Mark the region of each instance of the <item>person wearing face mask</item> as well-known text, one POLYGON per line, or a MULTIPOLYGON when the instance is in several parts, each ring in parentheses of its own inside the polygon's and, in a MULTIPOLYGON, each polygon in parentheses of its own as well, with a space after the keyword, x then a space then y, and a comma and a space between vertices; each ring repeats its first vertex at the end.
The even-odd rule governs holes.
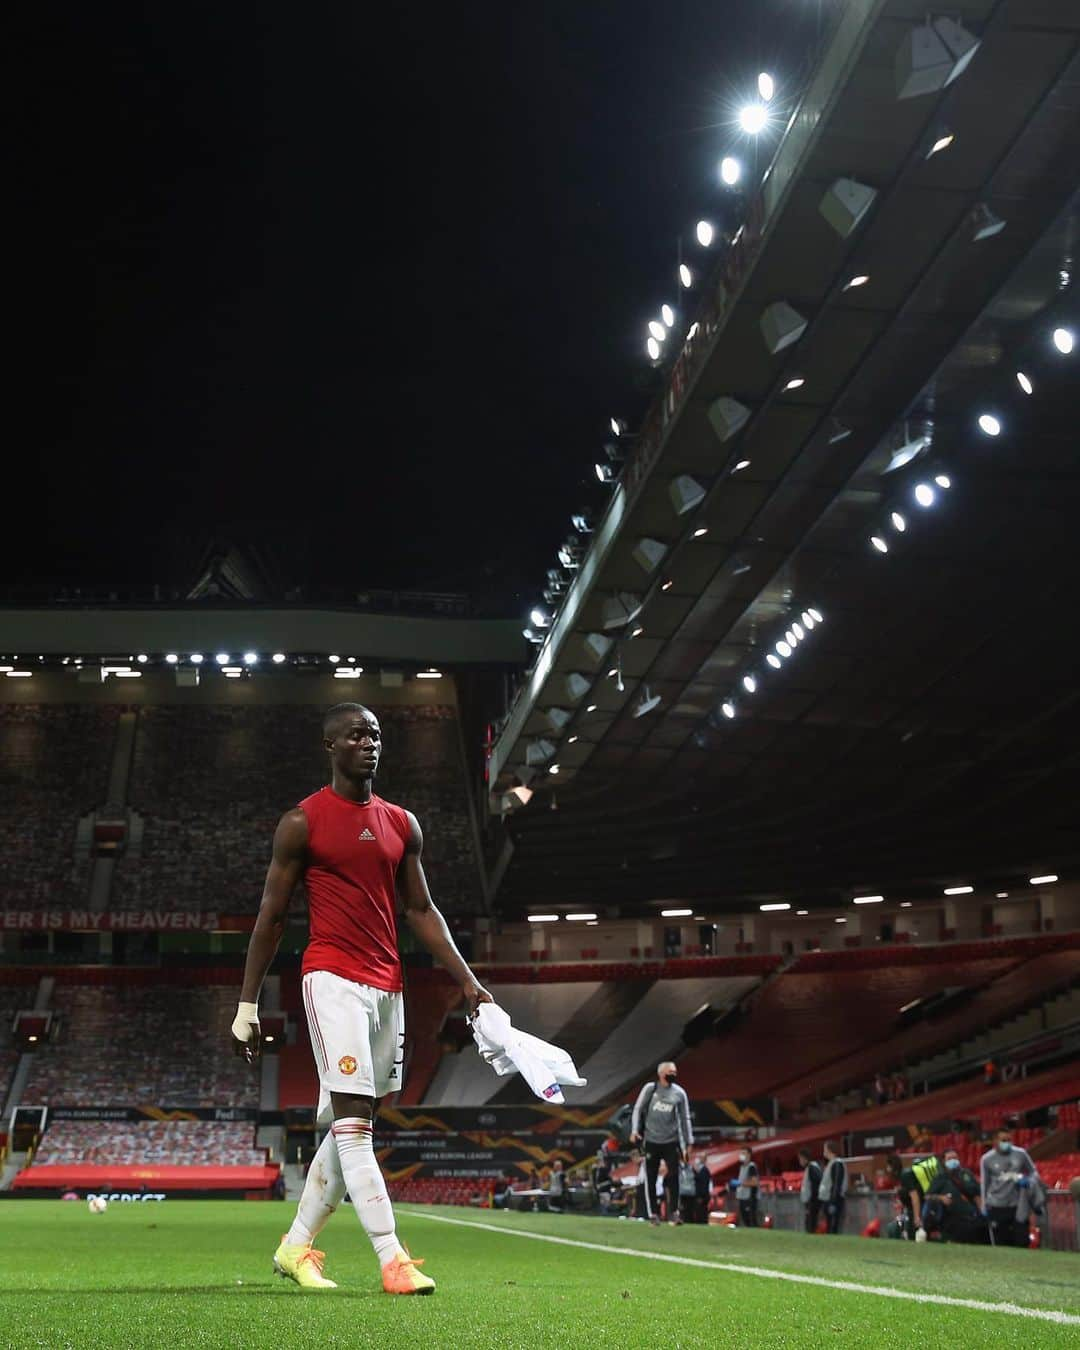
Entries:
POLYGON ((923 1205, 924 1220, 928 1227, 938 1228, 945 1241, 972 1244, 985 1244, 989 1242, 989 1228, 987 1218, 978 1211, 979 1183, 973 1173, 962 1166, 958 1153, 952 1148, 943 1153, 943 1166, 930 1184, 923 1205))
POLYGON ((1021 1202, 1021 1196, 1038 1178, 1036 1167, 1026 1150, 1012 1143, 1010 1129, 1003 1127, 997 1130, 993 1147, 983 1155, 980 1163, 981 1205, 990 1222, 991 1239, 995 1245, 1028 1246, 1027 1223, 1018 1221, 1017 1210, 1021 1202))
POLYGON ((759 1180, 759 1172, 748 1147, 742 1147, 739 1157, 739 1168, 736 1185, 736 1197, 739 1207, 739 1227, 758 1227, 757 1207, 759 1180))
POLYGON ((631 1128, 631 1142, 636 1145, 643 1140, 646 1172, 645 1199, 649 1219, 654 1226, 660 1223, 656 1200, 656 1184, 661 1162, 666 1163, 665 1187, 668 1219, 674 1223, 682 1223, 678 1202, 679 1163, 687 1161, 693 1139, 688 1096, 676 1082, 677 1068, 673 1062, 665 1061, 658 1065, 657 1079, 644 1085, 634 1106, 631 1128))

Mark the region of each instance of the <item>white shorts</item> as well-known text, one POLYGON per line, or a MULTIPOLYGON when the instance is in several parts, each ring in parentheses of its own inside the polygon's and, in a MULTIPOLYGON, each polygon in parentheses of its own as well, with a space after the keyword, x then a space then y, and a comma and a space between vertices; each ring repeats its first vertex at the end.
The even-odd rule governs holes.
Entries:
POLYGON ((350 981, 326 971, 313 971, 303 976, 302 989, 311 1043, 320 1080, 320 1095, 317 1117, 320 1124, 331 1120, 331 1092, 380 1098, 401 1089, 402 1083, 405 1036, 404 1002, 402 993, 392 993, 350 981))

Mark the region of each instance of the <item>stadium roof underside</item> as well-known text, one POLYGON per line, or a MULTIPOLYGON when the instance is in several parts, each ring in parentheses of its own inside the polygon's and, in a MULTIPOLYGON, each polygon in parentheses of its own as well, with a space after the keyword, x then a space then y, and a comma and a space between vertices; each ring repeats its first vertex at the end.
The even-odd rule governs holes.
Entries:
POLYGON ((963 4, 951 9, 983 42, 966 72, 940 93, 897 99, 896 52, 926 11, 915 3, 850 5, 703 307, 704 322, 669 374, 499 740, 491 766, 497 791, 523 780, 539 792, 511 817, 498 901, 507 915, 555 897, 628 906, 660 898, 731 899, 993 875, 1080 859, 1076 790, 1080 744, 1075 625, 1080 464, 1076 431, 1076 364, 1053 349, 1053 328, 1076 320, 1075 256, 1080 212, 1080 6, 1067 0, 963 4), (872 207, 846 239, 822 215, 822 198, 842 176, 876 189, 872 207), (765 344, 763 312, 781 300, 808 322, 803 337, 774 356, 765 344), (804 636, 776 670, 765 661, 796 623, 804 636), (749 410, 744 425, 722 440, 736 421, 724 396, 749 410), (979 431, 981 413, 998 418, 1000 436, 979 431), (928 509, 912 497, 920 482, 935 492, 928 509), (928 159, 927 149, 948 131, 955 142, 928 159), (811 607, 825 619, 810 632, 800 616, 811 607), (916 457, 889 472, 902 445, 916 457), (1005 229, 974 238, 999 218, 1005 229))

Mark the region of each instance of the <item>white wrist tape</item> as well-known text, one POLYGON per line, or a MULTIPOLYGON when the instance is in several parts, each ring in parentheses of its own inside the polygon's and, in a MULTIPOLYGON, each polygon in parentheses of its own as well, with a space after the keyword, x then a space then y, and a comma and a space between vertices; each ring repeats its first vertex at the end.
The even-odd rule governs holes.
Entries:
POLYGON ((240 1001, 231 1030, 234 1037, 245 1044, 259 1035, 258 1003, 240 1001))

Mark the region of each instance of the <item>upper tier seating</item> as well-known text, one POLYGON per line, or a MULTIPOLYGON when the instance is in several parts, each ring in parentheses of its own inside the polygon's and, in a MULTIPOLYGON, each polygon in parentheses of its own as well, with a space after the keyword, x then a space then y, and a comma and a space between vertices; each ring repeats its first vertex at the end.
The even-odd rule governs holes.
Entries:
POLYGON ((266 1150, 253 1147, 254 1125, 250 1122, 222 1122, 172 1120, 139 1122, 59 1121, 49 1125, 34 1156, 34 1166, 65 1164, 114 1165, 260 1166, 266 1162, 266 1150))
POLYGON ((258 1106, 259 1074, 247 1071, 232 1053, 229 1030, 235 1013, 236 986, 211 987, 57 984, 51 1006, 62 1018, 60 1038, 37 1052, 22 1099, 23 1105, 258 1106))
MULTIPOLYGON (((112 901, 114 908, 209 910, 228 913, 253 911, 261 894, 273 833, 281 814, 328 781, 328 763, 321 741, 320 708, 291 705, 238 707, 160 705, 140 710, 129 799, 145 821, 141 858, 125 857, 117 865, 112 901)), ((436 901, 449 912, 469 912, 481 894, 468 817, 456 715, 450 706, 375 708, 383 729, 383 756, 376 785, 378 794, 415 812, 425 833, 424 862, 436 901)))
POLYGON ((652 1076, 657 1062, 681 1048, 681 1034, 687 1022, 706 1005, 718 1011, 740 1001, 759 981, 754 975, 724 979, 706 978, 657 981, 583 1065, 579 1064, 579 1072, 589 1080, 588 1095, 591 1101, 603 1101, 616 1094, 630 1081, 652 1076))
MULTIPOLYGON (((868 1081, 878 1069, 888 1070, 944 1047, 959 1047, 968 1038, 1000 1022, 1041 999, 1080 976, 1080 949, 1040 954, 1010 967, 980 988, 957 1009, 891 1033, 885 1045, 873 1045, 811 1075, 793 1081, 781 1090, 784 1097, 806 1099, 812 1087, 823 1098, 853 1083, 868 1081)), ((967 975, 977 976, 977 967, 992 963, 958 963, 956 967, 947 967, 947 985, 975 983, 967 975), (961 973, 954 979, 953 970, 961 973)))
POLYGON ((80 908, 85 905, 90 860, 76 860, 74 849, 78 819, 103 802, 107 789, 111 749, 120 708, 111 704, 0 704, 0 849, 5 862, 0 870, 0 909, 80 908))
POLYGON ((952 986, 981 984, 1009 969, 1016 961, 1005 958, 941 965, 887 966, 866 970, 835 970, 813 973, 785 972, 769 983, 753 1002, 749 1013, 734 1029, 691 1050, 679 1060, 680 1081, 691 1097, 747 1099, 773 1095, 796 1105, 817 1083, 818 1074, 871 1045, 884 1054, 883 1042, 892 1035, 901 1007, 913 1000, 952 986))
MULTIPOLYGON (((18 1062, 18 1055, 13 1046, 12 1029, 15 1012, 32 1006, 33 996, 25 988, 0 986, 0 1108, 2 1108, 6 1097, 11 1077, 18 1062)), ((0 1134, 6 1127, 6 1122, 0 1121, 0 1134)))

